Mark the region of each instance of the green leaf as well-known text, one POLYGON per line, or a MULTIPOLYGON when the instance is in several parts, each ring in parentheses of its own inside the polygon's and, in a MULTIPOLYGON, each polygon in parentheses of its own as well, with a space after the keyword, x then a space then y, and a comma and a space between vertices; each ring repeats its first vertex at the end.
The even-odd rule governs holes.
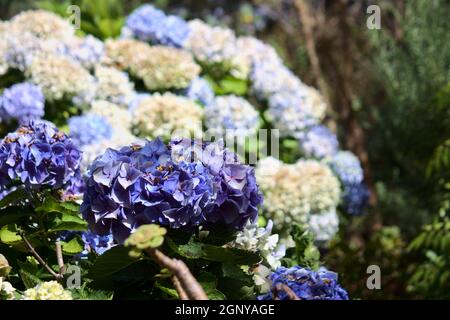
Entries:
POLYGON ((89 271, 87 276, 97 282, 97 285, 104 284, 110 284, 112 280, 112 276, 122 270, 133 264, 133 263, 137 261, 129 256, 129 249, 123 246, 116 246, 105 252, 103 255, 98 257, 93 266, 89 271))
POLYGON ((155 288, 156 288, 167 294, 169 296, 178 299, 179 297, 177 291, 173 288, 171 288, 163 284, 158 281, 155 284, 155 288))
POLYGON ((190 259, 201 259, 219 262, 227 262, 242 265, 253 265, 263 261, 259 254, 235 248, 228 248, 191 241, 187 244, 183 245, 176 245, 173 241, 169 241, 171 247, 175 252, 184 257, 190 259))
POLYGON ((27 198, 27 193, 24 187, 18 187, 16 190, 10 193, 3 198, 0 202, 0 208, 4 208, 4 207, 13 205, 27 198))
POLYGON ((223 275, 225 278, 229 278, 240 281, 244 284, 250 286, 254 283, 252 279, 252 276, 248 274, 237 265, 230 263, 226 263, 226 262, 222 264, 222 271, 223 275))
POLYGON ((35 208, 36 212, 40 212, 51 213, 51 212, 62 213, 73 214, 78 212, 80 207, 76 204, 71 202, 62 202, 57 199, 53 196, 51 195, 47 195, 41 205, 35 208))
POLYGON ((62 245, 62 249, 63 253, 71 255, 77 254, 83 251, 84 249, 84 244, 82 240, 79 236, 76 236, 68 242, 66 243, 65 241, 62 245))
POLYGON ((49 229, 48 232, 53 232, 69 230, 74 231, 83 231, 87 230, 87 222, 83 219, 77 214, 69 213, 63 213, 60 217, 56 217, 52 225, 49 229))
POLYGON ((16 225, 10 224, 11 225, 6 225, 0 229, 0 241, 6 244, 11 245, 15 244, 23 242, 22 241, 22 239, 20 235, 18 235, 18 231, 16 225))
POLYGON ((7 207, 7 208, 0 210, 0 227, 1 227, 7 224, 15 223, 20 224, 21 220, 30 216, 34 213, 32 211, 30 208, 12 207, 7 207))
POLYGON ((216 289, 217 285, 217 279, 212 273, 206 272, 201 272, 197 279, 200 284, 204 290, 210 300, 223 300, 226 298, 224 294, 218 290, 216 289))
POLYGON ((34 287, 38 284, 42 282, 38 277, 24 270, 20 270, 19 273, 20 276, 26 288, 29 289, 34 287))

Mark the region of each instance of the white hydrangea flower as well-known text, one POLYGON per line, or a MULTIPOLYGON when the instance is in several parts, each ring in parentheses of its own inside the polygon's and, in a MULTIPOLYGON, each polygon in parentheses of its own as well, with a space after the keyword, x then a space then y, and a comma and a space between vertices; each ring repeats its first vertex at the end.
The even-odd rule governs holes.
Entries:
POLYGON ((36 287, 26 290, 23 294, 22 300, 72 300, 72 296, 70 292, 64 289, 61 284, 56 281, 49 281, 47 282, 43 282, 37 285, 36 287))
POLYGON ((202 108, 197 104, 187 98, 175 95, 171 93, 155 94, 149 97, 144 97, 137 102, 136 106, 130 111, 132 112, 133 132, 139 136, 152 138, 161 137, 164 139, 170 139, 172 135, 175 131, 182 132, 186 135, 193 134, 197 135, 201 133, 203 112, 202 108))
POLYGON ((29 11, 24 11, 13 17, 10 21, 10 30, 15 33, 23 33, 28 32, 41 39, 50 39, 65 40, 74 36, 75 30, 72 24, 69 23, 68 20, 48 11, 42 10, 27 10, 29 11))
POLYGON ((104 46, 102 41, 98 39, 91 35, 88 35, 84 37, 72 37, 68 39, 64 42, 65 47, 64 54, 69 56, 73 59, 78 62, 87 69, 93 69, 95 65, 99 63, 103 53, 104 46))
POLYGON ((134 86, 126 73, 112 67, 108 67, 97 65, 95 69, 96 90, 95 97, 98 100, 105 100, 123 107, 127 108, 135 95, 134 86))
POLYGON ((122 108, 119 106, 108 101, 102 100, 96 100, 92 102, 90 112, 102 116, 110 124, 112 128, 117 129, 121 129, 130 130, 131 126, 131 116, 130 112, 126 109, 122 108))
POLYGON ((206 65, 219 65, 224 71, 228 71, 237 78, 246 79, 250 70, 250 64, 244 55, 240 55, 236 44, 237 40, 233 31, 227 28, 217 27, 212 27, 200 20, 196 19, 189 22, 190 33, 184 44, 184 48, 192 53, 197 60, 206 65))
POLYGON ((66 99, 74 99, 81 104, 92 100, 92 96, 95 91, 95 84, 93 78, 86 69, 71 59, 61 56, 54 55, 44 56, 40 55, 34 58, 26 74, 34 84, 40 86, 46 98, 51 101, 66 99))
POLYGON ((274 225, 277 231, 284 232, 288 229, 291 223, 296 222, 301 224, 307 222, 311 207, 309 202, 307 189, 304 185, 301 174, 294 165, 284 164, 274 158, 271 157, 260 160, 258 164, 255 173, 258 184, 264 195, 263 211, 266 217, 274 221, 274 225))
POLYGON ((268 278, 272 271, 271 269, 267 267, 260 263, 257 267, 252 269, 251 271, 253 275, 253 280, 255 284, 255 285, 260 293, 265 293, 269 291, 271 286, 271 282, 268 278))
POLYGON ((244 229, 237 234, 235 241, 231 243, 231 246, 250 251, 258 251, 268 264, 273 270, 282 265, 280 261, 285 255, 285 248, 283 245, 279 245, 279 234, 272 234, 273 223, 270 219, 265 228, 258 227, 257 223, 248 223, 244 229))
POLYGON ((320 243, 328 242, 330 240, 335 236, 338 231, 339 227, 339 218, 337 213, 335 209, 317 214, 311 214, 308 223, 310 231, 312 232, 314 236, 316 241, 320 243))
POLYGON ((0 300, 14 300, 15 298, 15 292, 16 290, 9 282, 5 281, 3 277, 0 277, 0 300))
POLYGON ((308 202, 309 202, 311 213, 319 213, 332 210, 338 206, 341 193, 341 186, 338 179, 327 165, 321 162, 313 160, 299 160, 294 166, 296 171, 300 174, 303 186, 306 192, 308 202))

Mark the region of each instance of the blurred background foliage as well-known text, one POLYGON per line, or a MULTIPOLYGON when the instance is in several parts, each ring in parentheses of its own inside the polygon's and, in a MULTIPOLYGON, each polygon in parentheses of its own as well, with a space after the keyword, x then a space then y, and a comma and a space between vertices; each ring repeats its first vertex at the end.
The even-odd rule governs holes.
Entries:
MULTIPOLYGON (((372 190, 371 209, 367 216, 341 222, 346 225, 323 257, 328 266, 341 274, 343 284, 354 298, 450 298, 450 221, 448 214, 450 203, 450 34, 450 4, 445 0, 238 0, 158 0, 149 2, 161 9, 188 19, 201 18, 212 24, 228 26, 241 35, 246 34, 254 35, 274 46, 290 68, 306 83, 318 87, 330 103, 329 126, 338 132, 342 146, 356 153, 364 164, 366 178, 372 190), (382 290, 370 290, 366 289, 367 267, 372 264, 380 265, 382 274, 382 290), (376 4, 381 8, 381 29, 369 30, 366 25, 368 6, 376 4)), ((91 33, 102 39, 118 36, 125 16, 144 1, 90 0, 56 1, 0 0, 0 19, 6 19, 25 9, 40 7, 68 17, 67 7, 71 4, 81 7, 81 32, 91 33)))

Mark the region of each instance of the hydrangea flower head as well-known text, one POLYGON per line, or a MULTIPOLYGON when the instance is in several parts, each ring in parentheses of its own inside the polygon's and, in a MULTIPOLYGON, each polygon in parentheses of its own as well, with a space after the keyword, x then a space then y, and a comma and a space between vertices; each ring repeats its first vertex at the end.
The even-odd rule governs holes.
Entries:
POLYGON ((81 238, 85 245, 85 249, 82 254, 86 255, 91 252, 95 252, 96 254, 101 255, 110 249, 115 245, 114 240, 112 234, 102 235, 97 235, 90 231, 86 231, 81 234, 81 238))
POLYGON ((127 107, 135 96, 134 85, 129 79, 128 74, 112 67, 107 67, 99 65, 95 67, 95 77, 96 85, 95 100, 105 100, 123 107, 127 107))
POLYGON ((225 135, 227 130, 234 131, 236 136, 249 136, 255 133, 259 126, 259 114, 253 106, 246 99, 233 95, 221 96, 215 98, 212 103, 205 108, 205 120, 206 126, 211 134, 221 136, 221 137, 225 135))
POLYGON ((127 19, 125 25, 127 29, 131 32, 133 36, 142 41, 148 41, 158 39, 164 31, 163 27, 166 16, 163 11, 160 10, 149 4, 146 4, 139 7, 130 14, 127 19))
POLYGON ((9 88, 4 90, 3 94, 0 99, 0 118, 4 121, 16 120, 20 123, 25 123, 31 120, 40 118, 44 116, 44 95, 39 87, 27 82, 13 85, 9 88))
POLYGON ((317 125, 308 129, 307 131, 299 133, 297 136, 301 149, 306 156, 315 157, 320 159, 325 157, 334 155, 338 151, 339 145, 336 135, 330 130, 326 127, 322 125, 317 125))
POLYGON ((344 185, 344 186, 349 185, 358 184, 362 182, 364 177, 363 169, 359 160, 352 152, 348 151, 340 151, 337 153, 328 160, 328 162, 333 171, 335 172, 344 185))
POLYGON ((337 213, 335 209, 332 209, 331 211, 314 214, 311 214, 309 218, 308 226, 310 230, 314 236, 315 240, 320 244, 324 244, 330 240, 335 236, 338 231, 339 227, 339 218, 337 213))
POLYGON ((100 62, 101 58, 103 55, 104 46, 102 41, 98 39, 91 35, 87 35, 86 37, 72 37, 65 41, 64 45, 63 53, 79 63, 87 69, 91 69, 100 62))
POLYGON ((160 137, 168 141, 176 131, 183 132, 182 136, 187 136, 196 135, 201 132, 202 126, 203 111, 201 107, 189 99, 181 96, 177 96, 171 93, 157 94, 149 96, 142 96, 138 98, 131 111, 132 119, 133 132, 139 136, 153 138, 160 137))
MULTIPOLYGON (((224 159, 225 150, 220 149, 215 153, 206 153, 203 161, 192 159, 190 156, 195 149, 190 140, 176 140, 167 146, 159 140, 148 141, 143 145, 134 145, 117 150, 109 149, 95 160, 88 171, 87 187, 82 208, 83 215, 94 232, 101 235, 112 233, 116 241, 123 242, 131 232, 141 225, 153 223, 175 229, 191 230, 200 225, 207 227, 213 224, 221 223, 237 229, 242 228, 250 220, 255 221, 260 199, 251 169, 240 164, 226 165, 224 159), (184 156, 189 156, 188 162, 184 156)), ((201 144, 196 146, 203 150, 208 147, 201 144)))
POLYGON ((364 183, 358 183, 354 184, 348 185, 344 187, 342 206, 344 210, 351 215, 360 215, 364 213, 364 209, 368 206, 370 196, 370 192, 367 187, 364 183))
POLYGON ((68 121, 69 128, 71 137, 75 144, 80 147, 93 143, 93 141, 111 138, 113 129, 107 121, 102 117, 98 115, 94 114, 85 114, 87 115, 77 116, 71 117, 68 121))
POLYGON ((303 89, 294 93, 289 93, 279 92, 270 97, 269 104, 268 114, 274 125, 278 129, 283 136, 297 136, 299 132, 319 123, 325 118, 326 106, 318 92, 314 89, 304 86, 303 89))
POLYGON ((288 268, 280 267, 268 277, 272 283, 271 288, 271 292, 258 297, 258 300, 275 300, 274 294, 279 300, 289 300, 287 293, 281 289, 278 289, 277 285, 287 285, 300 300, 348 300, 348 295, 345 289, 340 286, 338 282, 338 275, 335 273, 328 270, 324 267, 319 268, 318 272, 310 269, 299 266, 288 268))
POLYGON ((36 287, 26 290, 23 294, 22 300, 72 300, 72 296, 70 291, 64 290, 61 284, 56 281, 49 281, 47 282, 43 282, 37 285, 36 287))
POLYGON ((32 189, 48 187, 54 189, 61 188, 75 176, 81 160, 81 153, 64 133, 58 130, 53 126, 45 122, 35 122, 31 121, 29 124, 21 126, 14 132, 7 135, 0 143, 0 184, 3 189, 17 179, 21 181, 26 187, 32 189))
POLYGON ((205 106, 211 104, 214 99, 214 92, 208 82, 208 81, 203 78, 199 77, 193 80, 190 84, 188 88, 184 90, 184 95, 190 99, 199 102, 205 106))

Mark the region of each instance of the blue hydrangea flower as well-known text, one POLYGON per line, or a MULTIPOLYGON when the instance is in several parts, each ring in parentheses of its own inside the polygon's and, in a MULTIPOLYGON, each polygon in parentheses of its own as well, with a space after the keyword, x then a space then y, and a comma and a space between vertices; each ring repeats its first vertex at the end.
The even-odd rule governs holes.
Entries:
POLYGON ((61 200, 64 201, 76 201, 82 199, 85 189, 85 184, 80 169, 77 169, 74 175, 65 186, 61 192, 61 200))
POLYGON ((339 151, 333 156, 328 161, 329 165, 339 178, 344 186, 362 183, 364 176, 363 170, 359 160, 352 152, 348 151, 339 151))
POLYGON ((141 6, 131 13, 127 19, 125 26, 126 30, 121 33, 126 34, 130 33, 133 36, 143 41, 150 41, 156 44, 159 44, 181 48, 189 33, 189 25, 181 18, 174 16, 166 16, 162 11, 157 9, 151 5, 146 4, 141 6))
POLYGON ((21 126, 14 132, 7 135, 0 143, 0 189, 5 189, 12 183, 19 180, 29 189, 35 189, 47 187, 54 189, 61 188, 73 178, 78 170, 81 159, 81 153, 67 136, 55 127, 46 122, 32 121, 29 124, 21 126))
POLYGON ((7 121, 16 120, 20 123, 25 123, 31 120, 40 118, 44 116, 44 96, 42 90, 36 85, 29 83, 18 83, 9 88, 4 90, 3 94, 0 99, 0 119, 3 121, 7 121))
POLYGON ((279 285, 286 285, 296 294, 299 299, 304 300, 348 300, 348 292, 338 284, 338 276, 336 273, 329 271, 324 267, 319 268, 317 272, 310 269, 299 266, 288 268, 280 267, 268 277, 271 282, 271 291, 263 295, 257 297, 258 300, 272 300, 276 297, 281 300, 289 300, 288 294, 284 290, 280 290, 276 287, 279 285))
POLYGON ((74 142, 78 147, 82 147, 90 144, 96 141, 99 141, 104 139, 108 139, 112 137, 113 130, 110 124, 102 117, 98 115, 92 114, 85 114, 87 115, 77 116, 71 117, 68 121, 69 128, 71 137, 74 142))
POLYGON ((115 245, 114 240, 112 234, 103 235, 99 235, 95 234, 90 231, 81 233, 81 237, 85 245, 85 249, 82 253, 82 255, 87 256, 91 252, 95 252, 98 256, 103 254, 110 249, 115 245))
POLYGON ((363 214, 366 207, 367 207, 370 195, 370 192, 367 187, 364 183, 354 183, 356 184, 347 185, 344 189, 342 204, 344 211, 351 215, 359 215, 363 214))
MULTIPOLYGON (((255 221, 257 214, 257 207, 261 202, 253 173, 250 168, 236 163, 228 165, 224 163, 225 150, 214 148, 215 154, 205 154, 203 161, 189 157, 194 151, 190 140, 173 141, 168 147, 159 140, 147 141, 144 145, 124 147, 120 150, 109 149, 95 160, 89 169, 84 198, 81 211, 94 233, 102 235, 112 233, 116 241, 123 242, 134 229, 143 224, 156 223, 169 228, 191 230, 197 226, 202 225, 206 227, 213 224, 222 223, 235 228, 242 228, 249 219, 255 221)), ((196 145, 200 150, 204 150, 203 145, 196 145)))
POLYGON ((184 91, 184 95, 193 101, 197 101, 206 106, 210 105, 214 99, 215 94, 212 89, 207 80, 203 78, 195 78, 191 83, 189 87, 184 91))
POLYGON ((334 155, 338 151, 339 145, 336 135, 332 132, 325 126, 321 125, 317 125, 310 128, 305 132, 300 132, 297 136, 299 143, 301 149, 306 156, 321 158, 334 155))

